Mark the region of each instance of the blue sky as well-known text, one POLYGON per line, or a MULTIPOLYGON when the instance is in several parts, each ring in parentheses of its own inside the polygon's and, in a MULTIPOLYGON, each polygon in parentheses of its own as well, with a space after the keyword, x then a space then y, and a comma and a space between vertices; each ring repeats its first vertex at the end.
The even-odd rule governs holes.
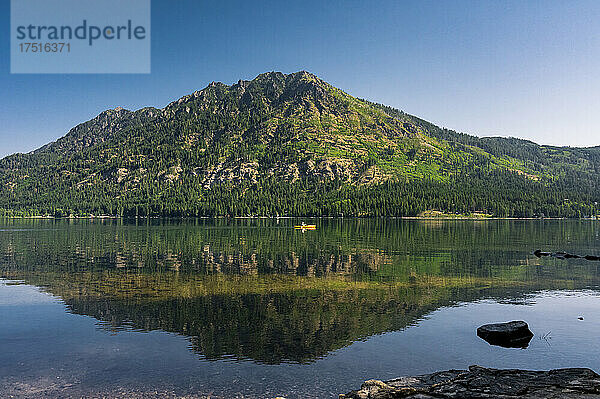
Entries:
POLYGON ((600 2, 596 1, 358 1, 268 1, 152 0, 152 73, 147 75, 10 75, 9 44, 10 0, 0 0, 0 87, 0 156, 32 150, 63 135, 74 125, 92 118, 103 110, 120 106, 130 109, 152 106, 161 107, 186 94, 204 87, 214 80, 230 84, 266 71, 294 72, 305 69, 353 95, 394 106, 443 126, 471 134, 512 136, 530 139, 543 144, 582 146, 600 145, 600 73, 600 2))

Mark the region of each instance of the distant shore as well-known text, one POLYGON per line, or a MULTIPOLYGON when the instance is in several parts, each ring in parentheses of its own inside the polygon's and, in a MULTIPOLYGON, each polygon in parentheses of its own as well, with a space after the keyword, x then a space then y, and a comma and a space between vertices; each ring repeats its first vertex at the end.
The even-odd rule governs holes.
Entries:
POLYGON ((271 216, 170 216, 113 216, 109 215, 79 216, 60 216, 62 217, 37 215, 35 216, 0 216, 0 219, 21 219, 66 220, 94 220, 98 219, 121 220, 148 219, 171 219, 176 220, 199 219, 273 219, 375 219, 423 220, 430 221, 438 220, 443 221, 462 221, 511 220, 571 220, 594 221, 599 221, 600 219, 592 218, 541 217, 530 217, 526 218, 520 217, 495 217, 491 216, 487 217, 469 216, 391 216, 281 216, 277 217, 271 216))

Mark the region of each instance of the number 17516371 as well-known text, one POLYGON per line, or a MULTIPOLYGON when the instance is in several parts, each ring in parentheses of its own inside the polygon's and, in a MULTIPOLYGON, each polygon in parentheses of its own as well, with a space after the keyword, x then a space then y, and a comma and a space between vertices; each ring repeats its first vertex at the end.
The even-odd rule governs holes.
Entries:
POLYGON ((30 43, 28 42, 18 44, 22 53, 57 53, 70 52, 70 43, 60 43, 54 42, 48 43, 34 42, 30 43))

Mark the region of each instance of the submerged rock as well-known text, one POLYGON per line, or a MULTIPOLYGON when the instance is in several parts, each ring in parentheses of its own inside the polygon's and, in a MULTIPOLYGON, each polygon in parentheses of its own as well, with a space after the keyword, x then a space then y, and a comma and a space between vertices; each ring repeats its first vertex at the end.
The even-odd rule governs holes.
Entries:
POLYGON ((467 398, 524 398, 531 399, 554 398, 600 398, 600 376, 590 369, 580 368, 559 369, 547 371, 532 371, 513 369, 493 369, 470 365, 469 370, 452 370, 411 377, 404 377, 384 382, 376 380, 366 381, 359 390, 338 396, 345 399, 378 399, 411 398, 415 399, 452 398, 458 399, 467 398))
POLYGON ((486 324, 477 328, 477 335, 490 344, 504 347, 515 348, 526 348, 528 345, 533 335, 525 321, 512 321, 505 323, 486 324))
POLYGON ((585 259, 589 261, 600 261, 600 256, 590 255, 580 256, 582 255, 571 254, 563 251, 553 252, 544 252, 538 249, 532 253, 539 258, 544 257, 554 257, 558 259, 585 259))
POLYGON ((543 257, 550 256, 553 254, 549 252, 544 252, 538 249, 533 252, 533 254, 539 258, 539 257, 543 257))

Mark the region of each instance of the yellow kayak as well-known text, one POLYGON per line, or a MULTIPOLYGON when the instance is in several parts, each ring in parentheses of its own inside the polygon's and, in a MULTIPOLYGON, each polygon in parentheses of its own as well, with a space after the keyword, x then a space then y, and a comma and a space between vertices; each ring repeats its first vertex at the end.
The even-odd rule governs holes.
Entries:
POLYGON ((297 225, 293 227, 295 228, 293 229, 304 230, 314 230, 316 229, 316 225, 297 225))

